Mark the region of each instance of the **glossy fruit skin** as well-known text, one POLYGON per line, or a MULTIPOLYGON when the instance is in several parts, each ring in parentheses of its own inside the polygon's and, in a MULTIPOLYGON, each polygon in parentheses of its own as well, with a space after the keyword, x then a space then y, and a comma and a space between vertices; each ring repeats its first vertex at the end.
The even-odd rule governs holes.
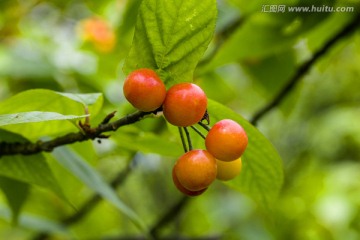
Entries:
POLYGON ((242 155, 246 148, 248 143, 248 138, 245 131, 239 124, 232 120, 228 119, 225 119, 218 122, 211 128, 206 137, 205 141, 206 149, 217 159, 224 161, 232 161, 238 159, 242 155))
POLYGON ((203 117, 206 111, 207 105, 207 98, 205 93, 200 87, 195 84, 191 83, 181 83, 173 86, 168 90, 163 106, 163 112, 165 117, 168 122, 176 126, 184 127, 193 125, 199 122, 203 117))
POLYGON ((139 69, 130 73, 126 79, 123 86, 123 90, 125 98, 130 102, 133 106, 141 111, 148 112, 153 111, 159 108, 162 104, 166 96, 166 87, 157 74, 157 73, 150 69, 139 69))
POLYGON ((174 166, 174 172, 176 177, 182 186, 188 190, 193 191, 198 191, 202 190, 206 188, 216 179, 217 169, 216 160, 208 151, 204 150, 192 150, 182 155, 180 158, 179 158, 174 166))
POLYGON ((195 191, 191 191, 182 186, 177 177, 175 173, 174 168, 173 169, 172 174, 173 182, 177 189, 184 194, 188 196, 197 196, 201 194, 207 190, 207 188, 201 189, 203 190, 195 191))
POLYGON ((241 158, 239 158, 233 161, 226 161, 216 160, 217 164, 217 174, 216 178, 219 180, 223 181, 227 181, 232 179, 239 175, 241 171, 242 167, 242 162, 241 158))

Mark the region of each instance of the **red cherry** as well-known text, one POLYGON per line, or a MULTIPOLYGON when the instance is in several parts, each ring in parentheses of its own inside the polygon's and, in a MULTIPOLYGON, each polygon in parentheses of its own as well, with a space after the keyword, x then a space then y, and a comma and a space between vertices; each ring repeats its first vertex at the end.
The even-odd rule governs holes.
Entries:
POLYGON ((164 115, 167 121, 175 126, 179 126, 184 127, 193 125, 200 121, 203 117, 206 111, 207 105, 207 98, 205 94, 202 89, 198 86, 194 84, 190 83, 181 83, 173 86, 167 92, 165 100, 163 104, 163 109, 164 115))
POLYGON ((126 99, 136 108, 142 111, 148 112, 153 111, 161 107, 166 95, 166 88, 164 84, 159 77, 153 70, 149 69, 138 69, 129 74, 124 83, 123 90, 126 99))
POLYGON ((232 120, 228 119, 225 119, 218 122, 211 128, 206 137, 205 142, 206 148, 216 159, 224 161, 232 161, 238 159, 242 155, 246 148, 248 143, 248 138, 245 131, 239 124, 232 120))

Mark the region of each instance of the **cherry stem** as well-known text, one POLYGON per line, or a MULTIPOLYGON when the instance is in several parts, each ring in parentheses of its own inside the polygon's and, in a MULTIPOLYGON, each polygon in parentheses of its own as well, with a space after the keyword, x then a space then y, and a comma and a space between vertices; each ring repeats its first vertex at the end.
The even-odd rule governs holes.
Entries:
POLYGON ((181 140, 183 147, 185 153, 188 152, 187 146, 186 145, 185 138, 184 136, 182 127, 178 127, 179 132, 181 140))
POLYGON ((210 131, 210 127, 207 125, 201 122, 198 122, 198 124, 208 131, 210 131))
POLYGON ((192 126, 190 127, 199 135, 204 139, 207 137, 202 133, 201 134, 200 129, 199 131, 196 127, 192 126))
POLYGON ((189 149, 190 151, 193 150, 193 146, 192 145, 190 134, 187 128, 185 127, 183 127, 186 134, 186 135, 188 142, 189 149))
POLYGON ((85 125, 90 125, 90 123, 89 110, 87 106, 85 106, 84 110, 86 115, 87 115, 85 118, 85 125))

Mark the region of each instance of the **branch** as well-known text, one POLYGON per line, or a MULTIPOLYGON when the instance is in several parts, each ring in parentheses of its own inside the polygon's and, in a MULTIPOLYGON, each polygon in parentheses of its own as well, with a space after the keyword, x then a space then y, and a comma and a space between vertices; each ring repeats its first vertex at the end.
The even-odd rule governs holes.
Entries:
MULTIPOLYGON (((96 207, 98 203, 102 200, 102 198, 99 194, 95 194, 83 204, 79 210, 72 215, 69 216, 61 220, 60 221, 61 224, 65 226, 69 226, 78 222, 86 216, 92 209, 96 207)), ((110 182, 110 186, 115 189, 121 185, 125 180, 127 178, 131 171, 131 166, 130 162, 123 171, 122 171, 110 182)), ((46 232, 39 232, 34 238, 33 236, 33 240, 44 240, 49 239, 50 235, 50 233, 46 232)))
POLYGON ((257 121, 272 109, 276 107, 291 91, 302 78, 310 69, 315 62, 323 55, 337 42, 341 39, 344 38, 354 32, 360 23, 360 18, 358 15, 355 19, 346 26, 338 33, 334 36, 319 50, 312 56, 312 58, 305 62, 299 67, 297 71, 283 88, 275 97, 275 98, 261 109, 255 114, 250 122, 254 125, 256 125, 257 121))
POLYGON ((88 140, 93 140, 97 138, 108 138, 109 136, 102 134, 106 132, 115 131, 122 126, 131 124, 141 120, 145 117, 149 115, 156 114, 162 110, 158 109, 152 112, 146 112, 138 111, 134 113, 128 115, 113 122, 109 122, 114 115, 114 113, 109 114, 97 127, 93 128, 86 124, 79 124, 83 131, 80 131, 76 133, 69 133, 67 134, 48 141, 37 141, 36 143, 28 142, 23 143, 15 142, 11 143, 7 142, 0 142, 0 157, 6 155, 14 155, 18 154, 27 155, 35 154, 41 152, 51 152, 55 148, 59 146, 80 142, 88 140))
POLYGON ((150 231, 150 235, 155 239, 158 239, 158 234, 159 230, 167 224, 171 222, 174 218, 178 216, 178 215, 186 205, 188 202, 190 198, 186 196, 182 196, 176 204, 166 212, 164 216, 160 218, 156 224, 152 227, 150 231))

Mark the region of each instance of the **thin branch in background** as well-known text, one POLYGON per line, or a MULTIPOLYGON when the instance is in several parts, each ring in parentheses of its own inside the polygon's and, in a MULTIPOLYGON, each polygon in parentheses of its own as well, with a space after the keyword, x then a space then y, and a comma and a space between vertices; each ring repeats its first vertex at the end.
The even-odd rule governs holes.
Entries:
MULTIPOLYGON (((203 236, 199 236, 195 238, 189 238, 188 236, 180 234, 173 234, 175 235, 171 235, 159 238, 155 238, 158 240, 188 240, 192 239, 201 240, 220 240, 225 238, 220 234, 207 235, 203 236)), ((110 237, 103 237, 102 240, 145 240, 147 239, 141 236, 112 236, 110 237)))
MULTIPOLYGON (((86 202, 75 214, 70 216, 66 218, 61 221, 64 225, 70 225, 75 223, 82 219, 85 215, 97 205, 102 198, 99 194, 96 194, 86 202)), ((114 189, 115 189, 121 185, 126 179, 129 175, 131 171, 131 163, 128 163, 125 169, 117 174, 113 180, 111 181, 109 185, 114 189)))
MULTIPOLYGON (((85 202, 74 214, 67 217, 61 220, 60 219, 60 224, 64 226, 69 226, 74 224, 78 222, 84 218, 90 211, 96 207, 98 203, 102 200, 102 198, 99 194, 95 194, 85 202)), ((131 160, 127 165, 125 169, 117 174, 114 179, 110 182, 110 186, 115 189, 121 185, 126 179, 129 175, 131 171, 131 160)), ((50 235, 50 233, 46 232, 40 232, 32 239, 35 240, 44 240, 49 239, 50 235)))
POLYGON ((55 148, 59 146, 80 142, 88 140, 93 140, 97 138, 108 138, 109 136, 102 134, 106 132, 115 131, 122 126, 131 124, 137 122, 141 120, 147 116, 153 115, 158 113, 162 109, 159 109, 152 112, 146 112, 138 111, 134 113, 128 115, 113 122, 109 122, 112 117, 114 117, 114 112, 109 114, 97 127, 93 128, 86 124, 79 124, 82 129, 83 130, 76 133, 69 133, 67 134, 48 141, 39 141, 35 143, 28 142, 22 143, 17 142, 13 143, 5 142, 0 142, 0 157, 6 155, 14 155, 18 154, 27 155, 35 154, 41 152, 51 152, 55 148), (103 124, 104 121, 107 124, 103 124))
POLYGON ((174 219, 176 218, 186 205, 190 199, 190 198, 186 196, 182 196, 175 205, 168 210, 154 225, 151 229, 150 231, 150 235, 155 239, 158 239, 159 232, 160 230, 174 219))
POLYGON ((296 85, 302 78, 310 69, 318 59, 322 56, 337 42, 341 39, 346 37, 352 33, 356 30, 360 23, 360 18, 358 15, 355 19, 346 26, 338 33, 334 36, 317 51, 312 57, 312 58, 302 64, 295 73, 289 81, 283 88, 274 98, 274 99, 257 112, 254 115, 250 122, 254 125, 256 125, 259 119, 263 117, 267 113, 281 103, 282 100, 293 90, 296 85))

